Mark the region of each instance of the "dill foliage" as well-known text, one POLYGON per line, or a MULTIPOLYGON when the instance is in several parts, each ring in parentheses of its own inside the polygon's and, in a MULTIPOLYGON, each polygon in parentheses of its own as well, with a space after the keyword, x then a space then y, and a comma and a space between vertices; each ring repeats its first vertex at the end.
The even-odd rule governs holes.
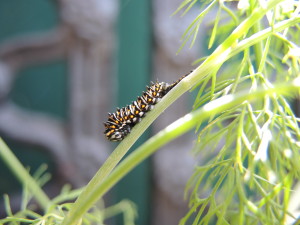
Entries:
POLYGON ((258 1, 254 0, 226 1, 207 0, 198 2, 197 0, 184 0, 175 13, 187 14, 192 9, 198 9, 199 13, 188 27, 182 38, 182 45, 179 52, 188 42, 192 48, 200 32, 207 27, 208 33, 207 47, 213 53, 195 61, 196 67, 190 75, 184 78, 161 99, 119 144, 88 184, 83 189, 77 190, 64 189, 60 195, 51 200, 46 196, 41 187, 49 178, 40 173, 34 180, 0 138, 0 156, 24 186, 24 196, 21 211, 15 214, 11 212, 9 198, 5 196, 7 218, 0 220, 0 224, 61 224, 65 225, 78 224, 103 224, 104 220, 120 213, 124 214, 125 224, 132 225, 137 211, 132 203, 126 201, 106 209, 99 201, 115 184, 139 164, 164 145, 188 131, 196 128, 197 138, 193 151, 196 157, 201 159, 187 183, 185 195, 189 202, 189 210, 179 223, 184 224, 293 224, 299 216, 300 182, 300 138, 299 119, 295 114, 291 105, 295 98, 299 99, 300 81, 300 26, 300 1, 286 0, 274 0, 258 1), (183 94, 191 89, 197 92, 192 112, 174 122, 133 151, 121 161, 131 146, 160 114, 183 94), (43 211, 43 215, 36 213, 29 201, 32 197, 43 211), (75 199, 75 203, 64 203, 75 199))
MULTIPOLYGON (((218 113, 212 113, 207 121, 198 120, 196 130, 198 137, 193 154, 201 156, 201 161, 194 171, 186 187, 186 196, 189 200, 190 212, 179 222, 181 224, 205 224, 291 224, 299 216, 299 212, 295 211, 299 203, 295 206, 293 202, 294 197, 300 199, 300 190, 294 189, 299 182, 300 172, 300 137, 299 120, 294 113, 291 104, 295 96, 291 92, 279 93, 273 93, 259 98, 253 101, 246 99, 242 103, 218 113)), ((199 5, 196 0, 184 0, 176 12, 186 14, 193 8, 201 6, 199 14, 187 29, 183 36, 183 44, 179 50, 183 48, 189 40, 192 47, 200 30, 208 24, 209 35, 208 48, 212 48, 213 52, 210 56, 199 59, 195 63, 205 60, 200 68, 206 63, 216 64, 210 73, 200 79, 197 86, 198 92, 194 105, 194 110, 204 107, 208 103, 216 99, 238 94, 242 92, 255 93, 258 89, 265 90, 272 88, 278 84, 292 82, 300 76, 300 58, 299 1, 252 1, 242 0, 237 2, 227 1, 202 1, 199 5), (211 22, 204 24, 205 19, 211 22), (221 64, 217 61, 220 56, 221 64)))

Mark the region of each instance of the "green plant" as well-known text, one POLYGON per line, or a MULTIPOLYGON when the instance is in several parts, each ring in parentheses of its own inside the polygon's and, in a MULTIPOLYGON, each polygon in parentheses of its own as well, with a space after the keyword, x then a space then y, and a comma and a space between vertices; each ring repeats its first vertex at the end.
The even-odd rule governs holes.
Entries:
MULTIPOLYGON (((186 197, 189 198, 190 210, 179 224, 186 224, 190 220, 194 224, 285 224, 290 217, 295 221, 289 207, 293 186, 299 180, 300 168, 298 162, 300 158, 300 137, 299 120, 294 114, 288 103, 288 99, 299 94, 300 86, 299 66, 300 6, 298 2, 278 0, 263 1, 245 0, 238 2, 236 6, 231 2, 213 0, 204 2, 203 9, 187 29, 183 37, 183 46, 191 39, 191 47, 196 40, 201 23, 209 11, 217 8, 208 47, 217 46, 211 55, 195 62, 203 61, 193 72, 168 93, 142 121, 134 127, 130 135, 122 141, 86 187, 82 191, 73 205, 63 211, 66 217, 59 222, 66 225, 78 223, 103 195, 117 182, 137 165, 156 151, 160 147, 189 130, 195 128, 199 136, 194 152, 205 158, 206 164, 197 166, 187 185, 186 197), (149 125, 171 104, 184 93, 192 89, 198 89, 193 111, 170 125, 144 143, 119 164, 118 164, 128 150, 149 125), (201 195, 201 190, 210 193, 206 196, 201 195), (219 45, 215 40, 223 40, 219 45)), ((196 5, 197 0, 184 0, 177 12, 184 10, 184 14, 196 5)), ((47 210, 51 206, 56 205, 47 200, 47 205, 42 200, 41 205, 47 210)))
MULTIPOLYGON (((65 203, 74 201, 79 196, 83 189, 71 190, 70 185, 65 185, 58 196, 50 200, 43 191, 41 187, 50 180, 50 174, 46 173, 47 165, 42 165, 31 177, 29 173, 21 164, 1 138, 0 139, 0 156, 16 176, 23 185, 23 189, 21 206, 19 212, 13 213, 10 206, 9 195, 4 195, 5 206, 7 217, 3 219, 0 219, 0 224, 61 224, 69 210, 73 207, 71 203, 65 203), (43 209, 43 214, 36 213, 36 209, 43 209), (30 201, 34 198, 35 202, 30 201)), ((124 214, 124 225, 133 225, 136 217, 136 209, 134 204, 128 200, 124 200, 110 207, 105 207, 103 202, 99 201, 86 213, 82 217, 80 221, 84 224, 89 224, 94 223, 99 224, 103 224, 106 219, 113 217, 119 214, 124 214)))

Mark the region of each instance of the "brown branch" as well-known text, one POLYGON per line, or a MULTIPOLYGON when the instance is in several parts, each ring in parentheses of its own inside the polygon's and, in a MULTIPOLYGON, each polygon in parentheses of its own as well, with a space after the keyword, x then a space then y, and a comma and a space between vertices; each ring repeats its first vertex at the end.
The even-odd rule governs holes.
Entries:
POLYGON ((66 132, 64 126, 61 122, 46 115, 39 113, 24 110, 12 103, 1 104, 0 113, 0 132, 5 135, 13 139, 35 145, 44 147, 48 149, 50 148, 53 155, 62 162, 66 162, 68 159, 67 153, 66 132))
POLYGON ((69 29, 65 26, 66 27, 61 27, 48 32, 39 33, 21 36, 14 39, 11 39, 0 45, 0 61, 6 64, 13 69, 18 69, 27 65, 39 63, 48 61, 63 57, 68 49, 69 29))
POLYGON ((48 32, 38 33, 23 36, 8 40, 0 45, 0 102, 5 101, 10 90, 17 70, 28 65, 41 63, 57 59, 62 58, 66 55, 71 42, 70 39, 70 29, 65 26, 61 26, 61 27, 48 32))

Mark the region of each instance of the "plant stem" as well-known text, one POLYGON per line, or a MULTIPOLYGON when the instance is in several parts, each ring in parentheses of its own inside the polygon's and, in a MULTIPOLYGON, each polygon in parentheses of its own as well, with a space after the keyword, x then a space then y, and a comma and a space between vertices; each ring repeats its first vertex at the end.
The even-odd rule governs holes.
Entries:
MULTIPOLYGON (((87 197, 77 209, 81 212, 89 208, 96 200, 100 198, 114 185, 140 163, 164 145, 177 137, 190 130, 197 125, 197 121, 203 121, 209 118, 213 114, 217 114, 227 109, 237 106, 247 100, 259 99, 274 93, 283 94, 287 94, 299 90, 300 84, 299 79, 298 82, 286 83, 267 90, 259 89, 256 91, 249 94, 248 91, 243 93, 238 93, 234 95, 229 95, 222 97, 207 104, 203 107, 181 118, 170 125, 153 137, 151 138, 120 163, 107 178, 104 179, 97 183, 93 183, 94 190, 91 191, 87 197)), ((80 217, 75 214, 69 214, 69 216, 64 224, 74 224, 80 217)), ((89 184, 86 190, 89 190, 89 184)))
POLYGON ((298 82, 288 83, 277 85, 273 88, 269 89, 258 89, 257 91, 250 93, 247 91, 231 95, 224 96, 207 104, 203 107, 191 113, 190 113, 174 122, 151 138, 141 146, 135 150, 115 168, 111 174, 97 187, 97 191, 92 196, 96 198, 101 198, 108 190, 140 163, 164 145, 172 140, 194 128, 199 120, 203 121, 208 119, 212 114, 215 115, 241 104, 245 101, 263 99, 265 96, 275 94, 290 94, 299 90, 300 88, 300 79, 298 82))
POLYGON ((41 207, 46 211, 48 207, 49 207, 51 202, 47 196, 40 187, 37 183, 30 175, 24 167, 16 157, 2 139, 0 136, 0 156, 7 165, 23 185, 28 187, 32 194, 41 207))
POLYGON ((102 185, 102 183, 120 161, 129 149, 138 138, 150 125, 163 111, 184 93, 190 89, 196 84, 210 74, 213 68, 220 66, 228 59, 228 55, 232 52, 234 45, 242 35, 250 29, 253 25, 255 23, 263 17, 268 10, 269 10, 283 0, 272 0, 267 3, 265 8, 258 7, 248 18, 243 21, 221 45, 197 68, 187 77, 184 79, 173 89, 157 104, 153 110, 149 112, 142 122, 137 124, 132 130, 130 134, 122 141, 106 161, 93 178, 76 201, 69 213, 63 222, 64 225, 74 225, 82 216, 99 198, 98 188, 102 185))

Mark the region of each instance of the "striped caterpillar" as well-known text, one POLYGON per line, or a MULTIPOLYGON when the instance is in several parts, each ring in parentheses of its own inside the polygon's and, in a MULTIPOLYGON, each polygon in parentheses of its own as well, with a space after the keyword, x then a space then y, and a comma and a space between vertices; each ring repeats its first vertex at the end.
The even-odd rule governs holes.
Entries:
POLYGON ((163 96, 164 96, 173 88, 185 77, 191 73, 190 72, 171 84, 164 82, 151 82, 151 85, 146 87, 147 88, 145 92, 129 105, 125 107, 116 109, 118 110, 114 113, 108 113, 108 120, 104 123, 105 129, 104 133, 106 138, 110 141, 120 141, 124 139, 130 132, 133 127, 144 117, 146 113, 152 109, 156 103, 160 101, 163 96))

